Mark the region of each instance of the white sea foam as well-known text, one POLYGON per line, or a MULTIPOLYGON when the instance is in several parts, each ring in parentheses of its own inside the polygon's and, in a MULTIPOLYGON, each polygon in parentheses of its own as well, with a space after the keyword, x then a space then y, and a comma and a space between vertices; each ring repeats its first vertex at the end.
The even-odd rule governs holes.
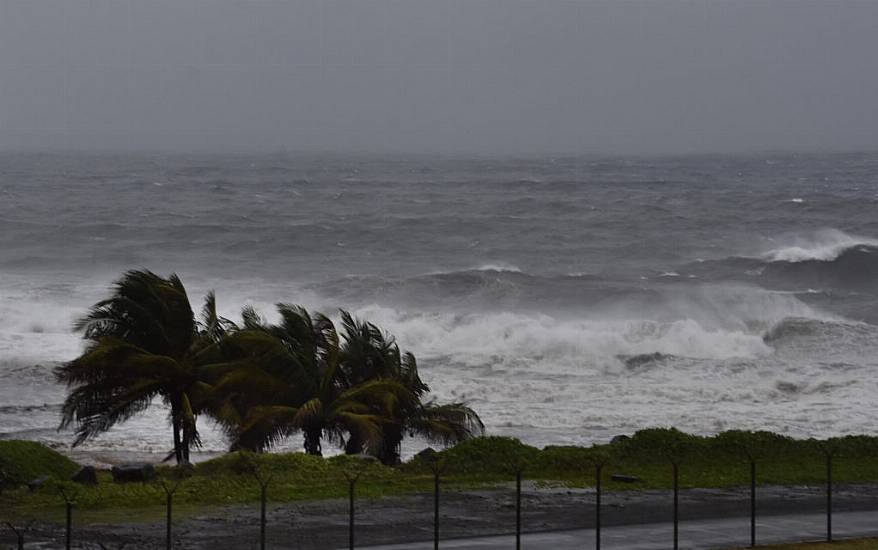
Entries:
POLYGON ((488 271, 505 272, 520 273, 523 271, 518 267, 509 263, 501 262, 495 263, 489 263, 478 266, 471 269, 473 271, 488 271))
POLYGON ((72 331, 73 321, 86 311, 88 302, 84 302, 80 307, 75 297, 65 298, 57 295, 49 296, 36 292, 20 295, 6 287, 0 295, 0 354, 7 359, 34 362, 40 362, 66 360, 76 355, 80 349, 79 339, 72 331))
POLYGON ((771 250, 764 254, 764 258, 773 261, 799 262, 812 260, 829 261, 836 259, 843 252, 849 248, 862 245, 873 246, 878 246, 878 240, 866 237, 851 235, 836 229, 822 229, 809 236, 797 236, 792 238, 790 244, 771 250))
POLYGON ((770 353, 770 348, 763 342, 760 334, 749 334, 741 330, 707 329, 692 318, 666 322, 647 320, 596 321, 592 320, 564 320, 541 314, 503 313, 470 314, 426 313, 412 314, 376 305, 356 310, 357 315, 370 320, 394 333, 402 345, 424 358, 447 357, 456 363, 478 366, 497 364, 510 365, 515 364, 550 372, 554 371, 598 368, 603 369, 617 364, 619 355, 634 355, 657 352, 664 354, 694 358, 721 359, 736 357, 756 357, 770 353))
MULTIPOLYGON (((826 369, 820 362, 803 361, 796 347, 776 351, 763 341, 760 328, 718 329, 688 318, 665 322, 650 320, 568 320, 540 314, 508 313, 412 313, 375 305, 354 312, 394 332, 402 346, 418 354, 425 378, 441 400, 466 400, 476 407, 494 434, 512 434, 539 445, 561 440, 573 443, 587 443, 650 426, 673 426, 699 433, 735 428, 768 429, 799 436, 813 435, 817 417, 803 410, 823 410, 828 395, 860 402, 871 390, 851 381, 865 375, 866 368, 826 369), (656 352, 671 356, 669 360, 634 370, 626 368, 619 357, 656 352), (780 392, 779 387, 803 388, 793 394, 780 392), (761 409, 758 418, 752 415, 753 406, 761 409)), ((760 305, 756 292, 744 307, 728 313, 733 316, 761 315, 760 326, 807 307, 791 296, 779 296, 760 305)), ((824 432, 843 415, 846 429, 854 431, 870 421, 867 415, 852 408, 834 412, 830 423, 819 426, 824 432)), ((824 338, 811 356, 839 361, 833 342, 824 338)))

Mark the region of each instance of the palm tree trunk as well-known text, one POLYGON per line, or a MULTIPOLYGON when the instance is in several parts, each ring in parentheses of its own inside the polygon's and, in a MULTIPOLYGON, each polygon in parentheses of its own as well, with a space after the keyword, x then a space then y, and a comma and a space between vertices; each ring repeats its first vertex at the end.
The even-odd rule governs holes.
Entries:
POLYGON ((361 439, 355 434, 351 433, 345 445, 345 453, 349 455, 362 453, 364 449, 364 445, 361 439))
POLYGON ((396 465, 400 463, 401 444, 403 437, 401 426, 395 425, 388 425, 384 426, 383 441, 379 451, 379 458, 382 463, 389 466, 396 465))
POLYGON ((172 423, 174 446, 174 453, 176 462, 179 466, 183 458, 181 448, 182 450, 181 435, 181 428, 179 418, 175 412, 175 408, 172 404, 172 423))
MULTIPOLYGON (((182 464, 190 464, 190 457, 191 435, 189 430, 184 428, 183 431, 182 450, 182 464)), ((181 464, 179 461, 177 465, 181 464)))
POLYGON ((322 439, 322 428, 306 428, 304 431, 304 446, 307 454, 318 456, 322 456, 321 437, 322 439))

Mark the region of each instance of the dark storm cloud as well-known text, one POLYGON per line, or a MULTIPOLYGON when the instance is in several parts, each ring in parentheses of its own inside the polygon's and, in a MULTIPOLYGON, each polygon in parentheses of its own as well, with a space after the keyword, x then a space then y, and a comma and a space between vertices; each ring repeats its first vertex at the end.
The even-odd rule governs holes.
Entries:
POLYGON ((875 149, 878 145, 878 2, 845 0, 725 1, 387 0, 0 0, 0 148, 335 150, 500 153, 646 153, 772 149, 875 149))

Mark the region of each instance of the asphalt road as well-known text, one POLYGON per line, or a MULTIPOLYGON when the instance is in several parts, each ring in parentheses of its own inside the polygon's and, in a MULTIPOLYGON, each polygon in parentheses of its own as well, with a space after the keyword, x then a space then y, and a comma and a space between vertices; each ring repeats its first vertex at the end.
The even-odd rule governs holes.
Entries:
MULTIPOLYGON (((739 518, 695 520, 681 523, 679 533, 679 549, 711 549, 744 547, 749 545, 749 518, 739 518)), ((757 544, 826 540, 826 516, 821 514, 771 516, 757 521, 757 544)), ((651 523, 603 528, 601 549, 606 550, 666 550, 673 547, 673 527, 671 523, 651 523)), ((595 547, 595 532, 592 528, 540 533, 522 535, 522 549, 581 550, 595 547)), ((855 537, 878 536, 878 511, 842 512, 833 515, 833 538, 838 539, 855 537)), ((440 548, 464 550, 507 550, 515 548, 515 536, 493 536, 440 541, 440 548)), ((363 547, 371 550, 428 550, 434 548, 432 542, 425 542, 363 547)))

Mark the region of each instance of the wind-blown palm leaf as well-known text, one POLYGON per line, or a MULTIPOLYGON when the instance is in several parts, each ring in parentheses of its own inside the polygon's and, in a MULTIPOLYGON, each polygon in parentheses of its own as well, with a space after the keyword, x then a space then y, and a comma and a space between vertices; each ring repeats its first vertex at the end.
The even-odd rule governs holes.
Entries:
POLYGON ((271 447, 296 432, 299 428, 294 421, 298 412, 297 408, 284 406, 265 406, 252 409, 247 419, 236 434, 236 438, 231 449, 247 449, 261 451, 271 447))
POLYGON ((422 406, 416 415, 412 416, 407 425, 407 429, 414 435, 418 435, 430 441, 447 445, 460 442, 484 434, 484 425, 478 415, 469 407, 461 403, 452 403, 440 405, 431 402, 422 406))
MULTIPOLYGON (((62 408, 61 428, 76 424, 74 446, 145 410, 157 396, 169 405, 177 462, 188 461, 189 447, 200 445, 196 419, 205 409, 211 379, 204 376, 208 358, 218 362, 222 355, 217 351, 226 332, 234 328, 232 324, 216 314, 216 301, 213 292, 207 295, 201 324, 197 324, 182 281, 175 275, 163 278, 147 270, 126 272, 113 286, 110 297, 97 303, 85 317, 76 322, 75 329, 82 332, 88 343, 81 356, 55 369, 56 378, 69 387, 69 393, 62 408)), ((223 368, 213 368, 214 377, 223 368)))
MULTIPOLYGON (((429 386, 420 378, 417 362, 413 354, 401 352, 392 336, 383 332, 373 324, 355 319, 347 312, 342 311, 342 324, 344 335, 341 358, 346 383, 351 387, 369 381, 392 381, 405 390, 405 394, 397 393, 387 388, 382 399, 365 400, 375 414, 382 417, 383 440, 376 452, 381 461, 388 464, 398 463, 402 439, 406 433, 423 436, 431 441, 447 444, 454 443, 484 432, 484 428, 477 414, 464 404, 456 403, 440 406, 431 402, 424 404, 421 399, 429 393, 429 386)), ((367 446, 365 442, 358 439, 356 434, 352 434, 345 447, 348 453, 362 452, 367 446)))
POLYGON ((204 336, 207 342, 212 343, 217 343, 228 333, 238 329, 237 325, 229 319, 219 316, 216 307, 216 297, 214 292, 210 291, 205 297, 200 319, 198 323, 200 334, 204 336))

